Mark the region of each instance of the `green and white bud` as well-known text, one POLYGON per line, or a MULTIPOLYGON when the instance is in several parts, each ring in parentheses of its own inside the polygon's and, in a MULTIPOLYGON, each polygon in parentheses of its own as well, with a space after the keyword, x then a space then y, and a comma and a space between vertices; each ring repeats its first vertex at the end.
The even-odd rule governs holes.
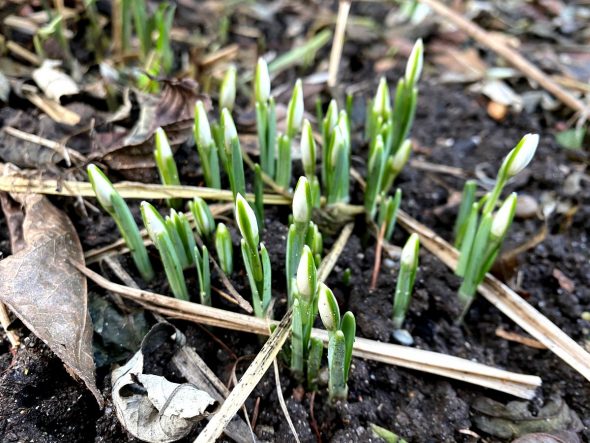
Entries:
POLYGON ((324 283, 320 283, 319 287, 318 310, 324 327, 330 332, 335 332, 340 326, 340 311, 335 297, 333 293, 324 283))
POLYGON ((90 164, 87 168, 89 179, 95 193, 96 197, 100 204, 107 212, 111 213, 114 209, 112 202, 112 197, 117 192, 110 181, 102 171, 94 164, 90 164))
POLYGON ((168 139, 164 130, 160 127, 156 129, 155 136, 156 151, 158 156, 164 161, 168 161, 169 159, 173 159, 173 153, 170 146, 168 139))
POLYGON ((215 222, 212 214, 208 205, 203 199, 199 197, 195 197, 193 201, 189 203, 189 208, 193 215, 195 221, 195 225, 198 232, 201 236, 205 237, 209 237, 215 229, 215 222))
POLYGON ((297 270, 296 281, 297 288, 300 294, 309 302, 312 300, 316 290, 317 282, 317 274, 313 254, 310 248, 305 244, 297 270))
POLYGON ((206 110, 203 102, 200 99, 195 106, 195 112, 194 135, 197 145, 206 148, 213 144, 213 140, 206 110))
POLYGON ((337 124, 338 120, 338 107, 337 103, 335 99, 332 99, 329 104, 325 117, 325 121, 327 124, 328 130, 332 128, 337 124))
POLYGON ((235 211, 237 224, 241 234, 249 248, 254 251, 257 251, 259 242, 259 235, 257 219, 254 212, 244 197, 238 193, 236 200, 236 204, 235 211))
POLYGON ((229 150, 233 139, 239 137, 232 117, 230 112, 227 108, 223 108, 221 116, 221 123, 223 130, 224 138, 224 142, 226 150, 229 150))
POLYGON ((307 225, 311 219, 313 206, 311 188, 308 179, 302 176, 299 179, 294 192, 292 205, 293 217, 295 223, 303 223, 307 225))
POLYGON ((141 212, 143 221, 150 238, 154 241, 160 234, 164 233, 169 234, 164 219, 153 205, 145 201, 141 201, 140 208, 141 212))
POLYGON ((402 144, 396 153, 391 158, 391 167, 395 175, 397 175, 401 172, 408 160, 412 150, 412 145, 411 141, 407 138, 402 144))
POLYGON ((412 50, 407 63, 406 67, 405 76, 405 80, 408 86, 413 85, 419 80, 423 67, 423 44, 422 39, 418 39, 415 44, 412 50))
POLYGON ((343 149, 345 145, 345 138, 340 127, 336 125, 333 132, 333 146, 331 150, 331 155, 330 162, 332 169, 336 166, 339 156, 342 155, 343 149))
POLYGON ((262 102, 266 103, 270 97, 271 86, 269 73, 267 63, 261 56, 258 60, 255 76, 255 97, 257 102, 262 102))
POLYGON ((237 71, 234 66, 230 66, 227 71, 221 84, 219 94, 219 108, 222 109, 226 108, 232 112, 235 102, 236 94, 236 79, 237 71))
POLYGON ((391 111, 391 103, 390 99, 389 88, 385 77, 381 77, 376 93, 373 103, 373 111, 377 114, 381 116, 388 115, 391 111))
POLYGON ((499 239, 503 238, 512 222, 515 213, 517 201, 517 193, 512 193, 504 202, 493 218, 490 230, 491 236, 495 239, 499 239))
POLYGON ((337 127, 340 128, 343 139, 346 145, 346 146, 350 146, 350 134, 348 118, 347 114, 345 110, 341 110, 343 111, 340 111, 337 123, 337 127))
POLYGON ((409 238, 403 248, 402 250, 400 262, 404 265, 410 267, 414 267, 418 259, 419 249, 419 236, 414 232, 409 238))
POLYGON ((224 223, 219 223, 215 232, 215 246, 220 265, 223 271, 228 275, 233 272, 233 246, 230 232, 224 223))
POLYGON ((304 105, 302 85, 302 81, 298 79, 293 90, 292 96, 288 106, 287 117, 287 127, 286 131, 290 138, 292 137, 298 132, 301 127, 304 111, 304 105))
POLYGON ((509 162, 506 171, 508 177, 513 177, 522 171, 530 162, 534 156, 539 142, 539 134, 526 134, 512 151, 508 155, 505 161, 509 162))
POLYGON ((309 121, 306 118, 303 123, 302 133, 301 140, 301 154, 303 167, 306 175, 310 177, 315 174, 316 162, 316 146, 311 125, 309 121))

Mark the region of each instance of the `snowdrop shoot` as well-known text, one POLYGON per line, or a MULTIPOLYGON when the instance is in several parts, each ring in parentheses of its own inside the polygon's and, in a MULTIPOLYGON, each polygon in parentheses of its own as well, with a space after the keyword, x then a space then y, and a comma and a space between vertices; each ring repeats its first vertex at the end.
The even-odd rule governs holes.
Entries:
POLYGON ((419 236, 415 233, 410 236, 402 250, 400 262, 400 269, 397 281, 393 304, 393 325, 396 330, 402 327, 411 299, 417 270, 419 257, 419 236))

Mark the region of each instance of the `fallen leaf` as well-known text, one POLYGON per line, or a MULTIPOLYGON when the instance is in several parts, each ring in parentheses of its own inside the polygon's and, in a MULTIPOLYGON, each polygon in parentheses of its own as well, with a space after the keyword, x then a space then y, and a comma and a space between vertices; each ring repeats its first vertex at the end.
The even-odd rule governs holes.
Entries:
POLYGON ((554 268, 552 274, 552 275, 558 282, 561 288, 568 293, 572 293, 575 289, 575 285, 573 281, 568 277, 558 268, 554 268))
POLYGON ((512 443, 580 443, 581 441, 577 434, 573 432, 562 431, 549 434, 550 433, 533 433, 525 435, 517 439, 512 441, 512 443))
POLYGON ((556 133, 555 137, 558 144, 562 147, 568 149, 574 150, 578 150, 582 148, 584 140, 586 133, 586 126, 580 126, 582 127, 569 129, 556 133))
POLYGON ((62 96, 73 95, 79 93, 79 88, 72 78, 63 72, 57 69, 61 64, 61 62, 57 60, 45 60, 41 66, 33 71, 32 76, 35 82, 44 93, 46 97, 58 103, 62 96))
POLYGON ((551 433, 558 431, 578 432, 583 428, 583 424, 575 412, 571 410, 561 398, 551 400, 534 415, 529 409, 529 402, 523 401, 512 401, 505 405, 485 397, 478 397, 471 406, 475 410, 474 421, 478 428, 491 435, 506 439, 519 437, 531 433, 551 433))
MULTIPOLYGON (((82 379, 102 407, 103 399, 95 383, 94 364, 92 353, 92 326, 87 307, 87 287, 86 278, 70 265, 69 260, 83 262, 84 258, 83 251, 74 227, 69 219, 43 196, 36 194, 14 194, 12 198, 22 205, 24 213, 22 229, 22 248, 0 262, 0 298, 34 334, 44 341, 62 361, 70 373, 82 379)), ((7 166, 0 164, 0 175, 6 172, 7 166)))
MULTIPOLYGON (((117 416, 126 430, 136 437, 146 442, 157 443, 173 442, 186 436, 197 422, 210 414, 212 407, 217 402, 206 392, 198 389, 193 385, 186 383, 182 384, 172 383, 161 376, 144 374, 144 360, 162 344, 162 340, 170 336, 171 328, 166 323, 159 323, 150 330, 142 342, 140 350, 123 366, 114 370, 111 376, 113 385, 112 396, 117 416)), ((179 334, 175 338, 179 340, 185 338, 179 334)))
POLYGON ((166 132, 172 147, 178 146, 186 141, 191 135, 194 118, 194 105, 197 100, 203 100, 209 109, 210 102, 207 96, 198 93, 196 83, 189 79, 161 81, 162 87, 162 93, 157 96, 135 92, 141 108, 138 119, 134 126, 129 130, 118 129, 107 132, 98 132, 96 138, 97 150, 90 156, 92 160, 103 160, 110 168, 120 170, 143 168, 152 168, 156 165, 153 156, 154 145, 153 134, 158 127, 162 127, 166 132))

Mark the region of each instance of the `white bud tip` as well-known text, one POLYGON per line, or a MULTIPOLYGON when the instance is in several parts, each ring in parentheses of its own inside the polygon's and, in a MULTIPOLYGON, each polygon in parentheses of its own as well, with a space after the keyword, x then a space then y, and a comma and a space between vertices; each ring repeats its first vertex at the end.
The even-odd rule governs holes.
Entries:
POLYGON ((339 326, 339 312, 337 312, 338 307, 335 301, 335 298, 331 290, 324 284, 320 282, 318 304, 318 310, 323 324, 326 329, 330 331, 336 330, 339 326))
POLYGON ((502 205, 493 218, 492 223, 490 230, 491 234, 497 238, 500 238, 504 236, 513 217, 515 211, 517 200, 517 196, 514 192, 506 199, 502 205))
POLYGON ((301 127, 304 111, 304 103, 303 96, 302 83, 300 79, 298 79, 295 86, 293 93, 292 100, 294 100, 293 106, 293 110, 292 121, 293 128, 297 129, 301 127))
POLYGON ((373 105, 373 110, 378 114, 383 114, 390 111, 389 94, 387 81, 386 81, 385 77, 381 77, 374 100, 373 105))
POLYGON ((306 223, 310 220, 311 216, 310 195, 311 195, 309 183, 306 177, 300 177, 297 184, 293 197, 293 217, 295 222, 306 223))
POLYGON ((401 257, 401 263, 407 266, 414 266, 414 263, 416 263, 417 256, 419 249, 419 236, 415 233, 410 236, 402 250, 401 257))
POLYGON ((195 122, 196 126, 196 131, 197 143, 201 146, 207 147, 211 145, 213 141, 207 114, 207 112, 202 101, 198 101, 196 104, 196 118, 195 122))
POLYGON ((402 144, 398 150, 393 157, 393 162, 392 162, 394 170, 398 173, 403 169, 409 158, 412 149, 412 145, 411 141, 407 138, 402 144))
POLYGON ((420 78, 423 67, 423 44, 422 39, 418 39, 415 44, 413 48, 409 57, 408 62, 406 66, 405 78, 407 82, 412 83, 417 82, 420 78))
POLYGON ((539 134, 526 134, 515 149, 517 150, 509 166, 507 173, 511 177, 516 175, 524 169, 529 164, 536 152, 539 142, 539 134))
POLYGON ((313 134, 310 122, 306 118, 303 123, 301 142, 301 150, 302 162, 306 170, 311 169, 315 167, 315 144, 313 138, 313 134))
POLYGON ((313 296, 314 288, 311 287, 311 276, 309 272, 310 266, 315 266, 312 253, 309 247, 305 244, 302 254, 298 267, 296 277, 297 290, 309 300, 313 296))
POLYGON ((258 60, 255 78, 255 83, 256 97, 257 101, 266 102, 270 97, 270 80, 268 68, 266 61, 262 57, 258 59, 258 60))
POLYGON ((238 136, 236 128, 233 119, 229 110, 225 108, 222 111, 221 120, 224 132, 224 138, 226 146, 230 146, 231 142, 234 138, 238 136))
POLYGON ((150 203, 143 201, 140 206, 146 228, 150 233, 154 237, 167 230, 163 220, 157 211, 150 203))
POLYGON ((236 200, 236 219, 239 229, 241 233, 243 238, 248 238, 248 230, 254 239, 258 239, 259 234, 257 220, 254 212, 247 201, 242 195, 238 193, 236 200), (243 217, 247 217, 244 221, 243 217))
POLYGON ((90 164, 87 169, 88 174, 95 193, 96 197, 103 208, 108 209, 112 208, 111 199, 115 192, 114 188, 111 183, 97 166, 93 164, 90 164))
POLYGON ((168 139, 164 130, 160 127, 156 129, 155 137, 156 145, 156 149, 159 151, 159 155, 163 158, 169 158, 173 157, 173 155, 168 139))

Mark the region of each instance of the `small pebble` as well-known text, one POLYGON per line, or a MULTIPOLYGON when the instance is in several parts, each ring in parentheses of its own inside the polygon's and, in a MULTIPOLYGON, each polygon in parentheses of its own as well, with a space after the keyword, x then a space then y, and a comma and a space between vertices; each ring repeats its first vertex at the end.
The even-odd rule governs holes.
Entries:
POLYGON ((407 346, 412 346, 414 343, 413 337, 411 335, 408 331, 404 329, 399 329, 401 330, 396 330, 392 332, 392 338, 397 342, 402 345, 407 346))
POLYGON ((395 262, 392 260, 388 258, 387 258, 383 260, 383 262, 384 266, 388 268, 394 268, 395 266, 395 262))
POLYGON ((539 210, 539 205, 535 198, 526 194, 522 195, 522 194, 518 196, 518 198, 515 212, 515 216, 518 218, 525 219, 535 217, 539 210))

